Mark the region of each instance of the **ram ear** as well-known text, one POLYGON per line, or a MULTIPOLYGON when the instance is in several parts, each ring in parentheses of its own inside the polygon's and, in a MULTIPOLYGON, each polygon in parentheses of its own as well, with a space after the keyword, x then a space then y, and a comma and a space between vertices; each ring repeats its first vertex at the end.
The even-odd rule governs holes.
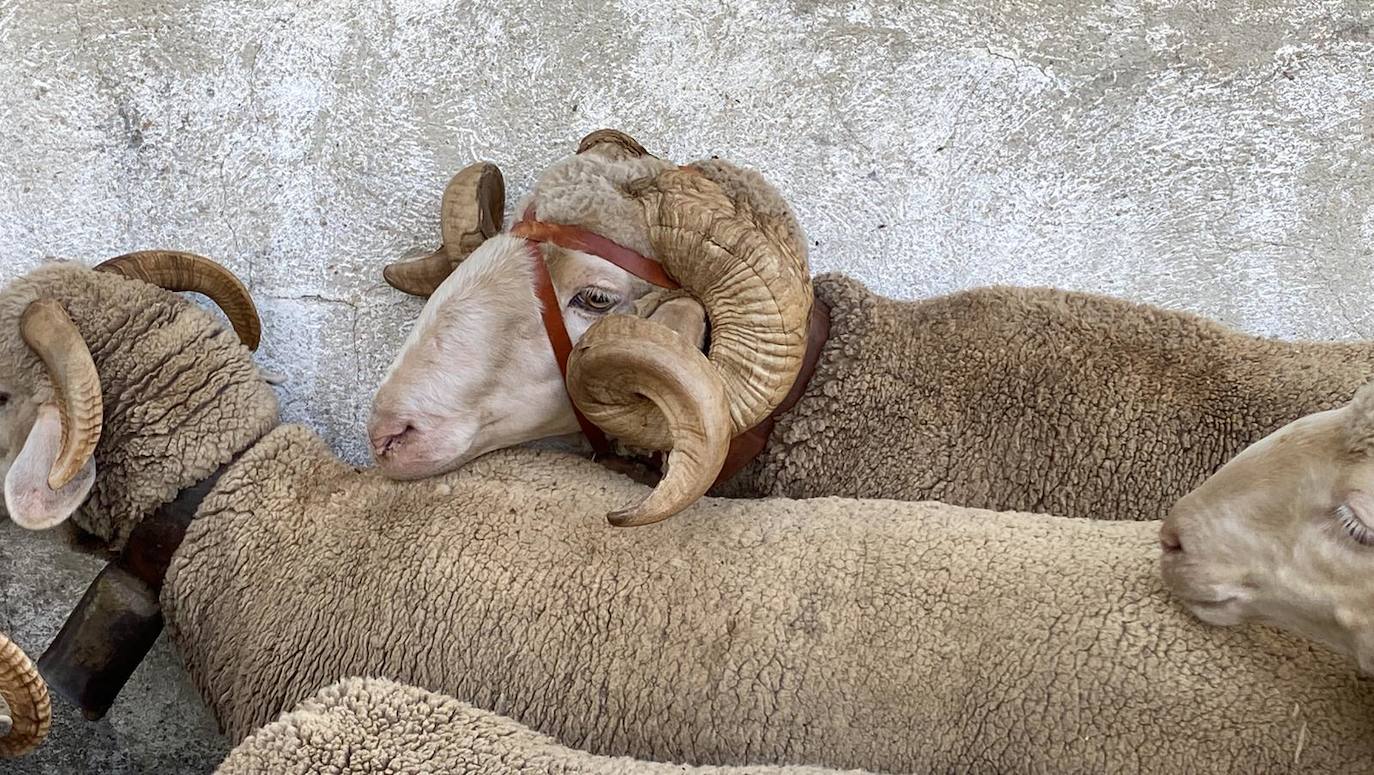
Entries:
POLYGON ((50 472, 62 446, 61 416, 56 403, 47 403, 42 406, 23 446, 10 468, 4 483, 5 503, 11 519, 22 527, 33 530, 47 529, 62 523, 75 513, 88 496, 94 482, 96 470, 94 458, 89 458, 77 475, 66 485, 55 491, 50 488, 48 481, 50 472))

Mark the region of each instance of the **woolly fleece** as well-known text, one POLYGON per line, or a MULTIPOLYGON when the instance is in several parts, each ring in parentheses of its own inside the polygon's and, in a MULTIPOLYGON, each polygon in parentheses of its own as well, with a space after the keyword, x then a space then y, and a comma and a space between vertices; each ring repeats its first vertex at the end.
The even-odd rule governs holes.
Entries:
POLYGON ((991 287, 908 303, 876 296, 858 282, 837 274, 816 278, 816 295, 831 307, 832 330, 810 386, 798 404, 778 420, 769 446, 755 462, 711 494, 729 497, 849 497, 939 501, 979 508, 1050 513, 1073 517, 1121 520, 1156 519, 1242 449, 1296 418, 1346 404, 1357 389, 1374 378, 1374 343, 1285 342, 1248 336, 1201 317, 1107 297, 1049 289, 991 287))
POLYGON ((1326 650, 1266 628, 1219 630, 1203 626, 1167 598, 1157 575, 1157 523, 1109 522, 987 512, 929 503, 705 499, 673 521, 622 531, 606 526, 603 513, 645 489, 574 455, 528 450, 499 451, 439 480, 402 484, 341 464, 311 432, 289 425, 273 432, 231 469, 212 492, 172 564, 163 597, 168 626, 198 687, 234 740, 322 688, 350 675, 385 677, 439 692, 506 716, 590 754, 703 764, 799 763, 890 771, 1113 773, 1204 771, 1217 773, 1320 772, 1365 772, 1374 757, 1374 685, 1326 650))
POLYGON ((515 722, 442 695, 385 680, 350 679, 322 690, 276 721, 259 730, 239 745, 216 771, 216 775, 404 775, 430 773, 453 775, 516 775, 526 773, 564 775, 835 775, 834 771, 805 767, 693 767, 596 756, 566 747, 515 722))
POLYGON ((97 477, 90 496, 70 521, 109 551, 119 551, 139 522, 186 487, 202 480, 278 423, 277 398, 242 344, 225 324, 187 299, 143 282, 65 262, 45 265, 10 283, 0 293, 0 382, 13 379, 13 386, 44 401, 52 397, 51 383, 40 361, 21 339, 19 320, 30 302, 43 297, 60 301, 84 338, 100 375, 104 406, 103 435, 96 451, 97 477))

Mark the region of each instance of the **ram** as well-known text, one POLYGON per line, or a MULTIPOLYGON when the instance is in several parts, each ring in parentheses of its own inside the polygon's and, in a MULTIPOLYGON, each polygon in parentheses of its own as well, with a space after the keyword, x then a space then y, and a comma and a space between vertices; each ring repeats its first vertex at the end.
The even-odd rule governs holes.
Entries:
MULTIPOLYGON (((793 392, 747 434, 737 435, 713 494, 734 497, 880 497, 1114 519, 1155 519, 1243 447, 1298 416, 1340 405, 1374 375, 1374 344, 1282 342, 1245 335, 1199 317, 1099 296, 1046 289, 984 288, 917 302, 885 300, 843 275, 817 277, 810 323, 798 314, 791 332, 809 342, 793 392)), ((478 165, 457 177, 445 193, 445 250, 440 257, 389 267, 387 279, 403 290, 431 297, 374 399, 370 429, 379 466, 394 478, 411 478, 456 468, 482 453, 545 437, 578 432, 580 427, 542 327, 533 271, 524 239, 555 233, 554 225, 653 257, 662 239, 633 194, 635 177, 669 166, 622 134, 602 131, 584 139, 580 153, 549 168, 519 205, 520 218, 541 224, 542 232, 516 226, 483 242, 470 235, 494 233, 502 217, 489 190, 500 175, 489 165, 478 165)), ((717 357, 724 348, 756 348, 769 335, 720 331, 717 323, 734 315, 719 303, 695 305, 703 287, 680 276, 685 290, 663 291, 596 256, 609 254, 606 246, 586 238, 541 247, 568 332, 580 349, 596 349, 598 369, 632 387, 669 364, 646 359, 647 336, 626 333, 616 341, 579 342, 595 321, 633 312, 667 324, 717 357)), ((772 232, 802 258, 807 244, 787 205, 762 178, 715 160, 699 163, 772 213, 772 232)), ((604 394, 592 395, 573 372, 567 384, 579 407, 606 410, 604 394)), ((767 298, 767 289, 739 288, 738 296, 767 298)), ((681 412, 695 405, 672 397, 681 412)))
POLYGON ((279 422, 275 393, 249 355, 261 328, 247 289, 229 272, 209 260, 183 253, 146 252, 114 258, 95 271, 70 263, 46 264, 0 290, 0 475, 4 483, 3 515, 31 530, 62 525, 81 546, 114 558, 83 599, 77 614, 38 664, 55 689, 93 716, 102 715, 161 629, 157 598, 161 572, 200 496, 225 466, 279 422), (160 287, 205 293, 226 312, 238 336, 229 332, 210 312, 160 287))
MULTIPOLYGON (((414 687, 376 679, 349 679, 326 688, 277 720, 260 729, 236 747, 216 771, 216 775, 315 775, 322 772, 352 775, 442 772, 448 775, 521 775, 528 772, 549 775, 841 775, 834 771, 802 766, 688 767, 616 757, 596 756, 564 746, 515 722, 445 696, 414 687)), ((855 770, 848 775, 865 775, 855 770)))
MULTIPOLYGON (((276 426, 276 399, 244 349, 207 312, 150 285, 67 265, 39 269, 0 292, 0 337, 6 381, 21 386, 14 407, 34 405, 20 452, 7 451, 10 515, 29 527, 70 520, 133 558, 108 584, 143 582, 159 548, 178 545, 159 595, 167 626, 196 685, 235 740, 327 685, 350 676, 380 676, 416 685, 495 712, 594 755, 721 765, 768 763, 917 771, 1134 771, 1289 772, 1294 759, 1317 772, 1363 771, 1374 752, 1367 730, 1374 692, 1328 652, 1271 630, 1214 631, 1173 606, 1156 571, 1156 525, 992 513, 930 503, 707 499, 678 519, 647 530, 609 531, 602 516, 614 505, 648 497, 650 490, 577 456, 529 449, 498 452, 432 482, 399 482, 343 464, 309 430, 276 426), (171 506, 195 512, 184 538, 148 532, 171 506), (84 501, 53 476, 70 471, 93 477, 84 501)), ((96 627, 131 596, 90 594, 39 665, 59 694, 122 638, 96 627)))
POLYGON ((1175 506, 1164 523, 1162 568, 1167 585, 1202 620, 1219 625, 1234 625, 1249 621, 1266 622, 1318 640, 1355 659, 1364 673, 1374 676, 1374 383, 1362 389, 1348 406, 1298 419, 1248 448, 1175 506))

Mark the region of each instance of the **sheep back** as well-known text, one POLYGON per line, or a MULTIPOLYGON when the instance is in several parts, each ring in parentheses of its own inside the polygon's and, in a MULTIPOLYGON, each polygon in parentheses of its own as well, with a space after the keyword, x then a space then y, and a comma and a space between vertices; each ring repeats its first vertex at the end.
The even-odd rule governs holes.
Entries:
POLYGON ((870 497, 939 501, 981 508, 1038 512, 1099 519, 1159 519, 1174 503, 1242 449, 1297 417, 1342 405, 1374 375, 1374 345, 1363 343, 1299 343, 1256 338, 1194 315, 1095 295, 1040 288, 982 288, 918 302, 886 300, 846 276, 824 275, 815 281, 816 295, 831 307, 831 334, 809 387, 799 404, 777 421, 768 449, 746 469, 711 494, 729 497, 870 497))
POLYGON ((172 563, 163 597, 169 630, 204 698, 235 740, 330 683, 352 676, 379 676, 434 690, 510 718, 591 754, 709 765, 792 763, 889 771, 1290 773, 1295 759, 1315 772, 1362 772, 1374 758, 1374 688, 1343 660, 1303 641, 1265 628, 1217 630, 1198 623, 1166 597, 1157 575, 1156 524, 1001 514, 930 503, 705 499, 674 520, 643 529, 609 529, 603 513, 645 489, 574 455, 519 449, 494 453, 437 480, 405 483, 341 465, 309 431, 287 426, 268 435, 219 481, 172 563))
POLYGON ((405 773, 445 773, 449 775, 520 775, 524 773, 570 775, 839 775, 833 771, 806 767, 690 767, 592 755, 562 745, 511 720, 433 692, 379 679, 350 679, 325 688, 276 721, 253 733, 228 756, 215 775, 313 775, 324 771, 340 775, 401 775, 405 773))
POLYGON ((20 337, 19 320, 31 301, 45 297, 60 301, 84 338, 100 375, 104 406, 103 433, 96 452, 97 475, 91 494, 71 520, 108 550, 119 551, 136 525, 157 507, 172 500, 181 489, 202 480, 278 422, 277 400, 246 350, 226 324, 186 299, 146 283, 64 262, 44 265, 0 289, 0 364, 8 364, 15 379, 45 401, 53 395, 45 370, 20 337))

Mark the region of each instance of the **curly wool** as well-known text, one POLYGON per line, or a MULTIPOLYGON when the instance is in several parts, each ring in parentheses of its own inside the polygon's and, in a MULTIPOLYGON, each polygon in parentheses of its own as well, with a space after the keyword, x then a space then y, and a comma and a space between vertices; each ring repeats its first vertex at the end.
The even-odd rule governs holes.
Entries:
POLYGON ((707 765, 774 763, 877 770, 981 773, 1290 772, 1295 759, 1313 772, 1364 772, 1374 757, 1374 688, 1334 654, 1269 629, 1215 630, 1197 622, 1165 596, 1157 569, 1157 523, 1094 521, 974 510, 932 503, 705 499, 668 523, 626 531, 606 527, 605 511, 642 495, 645 489, 576 456, 529 450, 496 452, 436 481, 397 483, 341 463, 306 429, 283 426, 250 451, 218 484, 174 559, 162 597, 169 628, 199 691, 235 740, 332 682, 351 676, 379 676, 423 687, 511 718, 590 754, 707 765))
POLYGON ((639 203, 629 196, 626 189, 634 181, 654 176, 676 166, 671 163, 654 157, 612 158, 594 152, 576 155, 559 161, 542 174, 533 190, 518 202, 515 217, 520 219, 531 201, 535 202, 535 216, 542 221, 579 226, 645 255, 653 256, 647 227, 639 203))
POLYGON ((113 552, 121 550, 137 523, 186 487, 200 481, 278 423, 277 399, 235 334, 211 314, 180 296, 145 283, 63 262, 42 266, 0 289, 0 364, 5 364, 5 377, 42 400, 51 400, 52 385, 40 361, 21 339, 19 321, 26 307, 39 297, 59 300, 85 339, 100 376, 104 406, 103 436, 96 451, 97 475, 91 495, 71 520, 113 552))
POLYGON ((433 692, 384 680, 354 678, 326 688, 276 721, 257 731, 234 749, 216 771, 216 775, 314 775, 325 772, 341 775, 405 775, 427 773, 454 775, 519 775, 526 772, 555 775, 839 775, 833 771, 806 767, 691 767, 593 755, 564 746, 513 721, 433 692))
POLYGON ((730 497, 869 497, 940 501, 979 508, 1041 512, 1076 517, 1127 520, 1155 519, 1242 449, 1299 416, 1344 405, 1374 374, 1374 344, 1287 342, 1251 337, 1197 316, 1101 296, 1047 289, 992 287, 912 303, 885 299, 845 276, 824 275, 815 280, 816 295, 831 308, 831 335, 804 398, 777 422, 769 448, 751 465, 712 494, 730 497))
MULTIPOLYGON (((533 201, 536 219, 581 227, 650 257, 655 255, 641 203, 631 192, 637 186, 677 167, 674 163, 652 156, 631 156, 620 145, 597 145, 592 150, 560 160, 541 175, 533 190, 517 202, 516 219, 522 218, 533 201)), ((799 222, 789 204, 757 171, 715 158, 694 161, 690 166, 716 183, 738 207, 746 207, 766 224, 765 228, 777 229, 780 233, 772 236, 777 244, 790 244, 803 272, 807 264, 807 243, 799 222)), ((546 248, 551 259, 557 263, 561 249, 546 248)))

